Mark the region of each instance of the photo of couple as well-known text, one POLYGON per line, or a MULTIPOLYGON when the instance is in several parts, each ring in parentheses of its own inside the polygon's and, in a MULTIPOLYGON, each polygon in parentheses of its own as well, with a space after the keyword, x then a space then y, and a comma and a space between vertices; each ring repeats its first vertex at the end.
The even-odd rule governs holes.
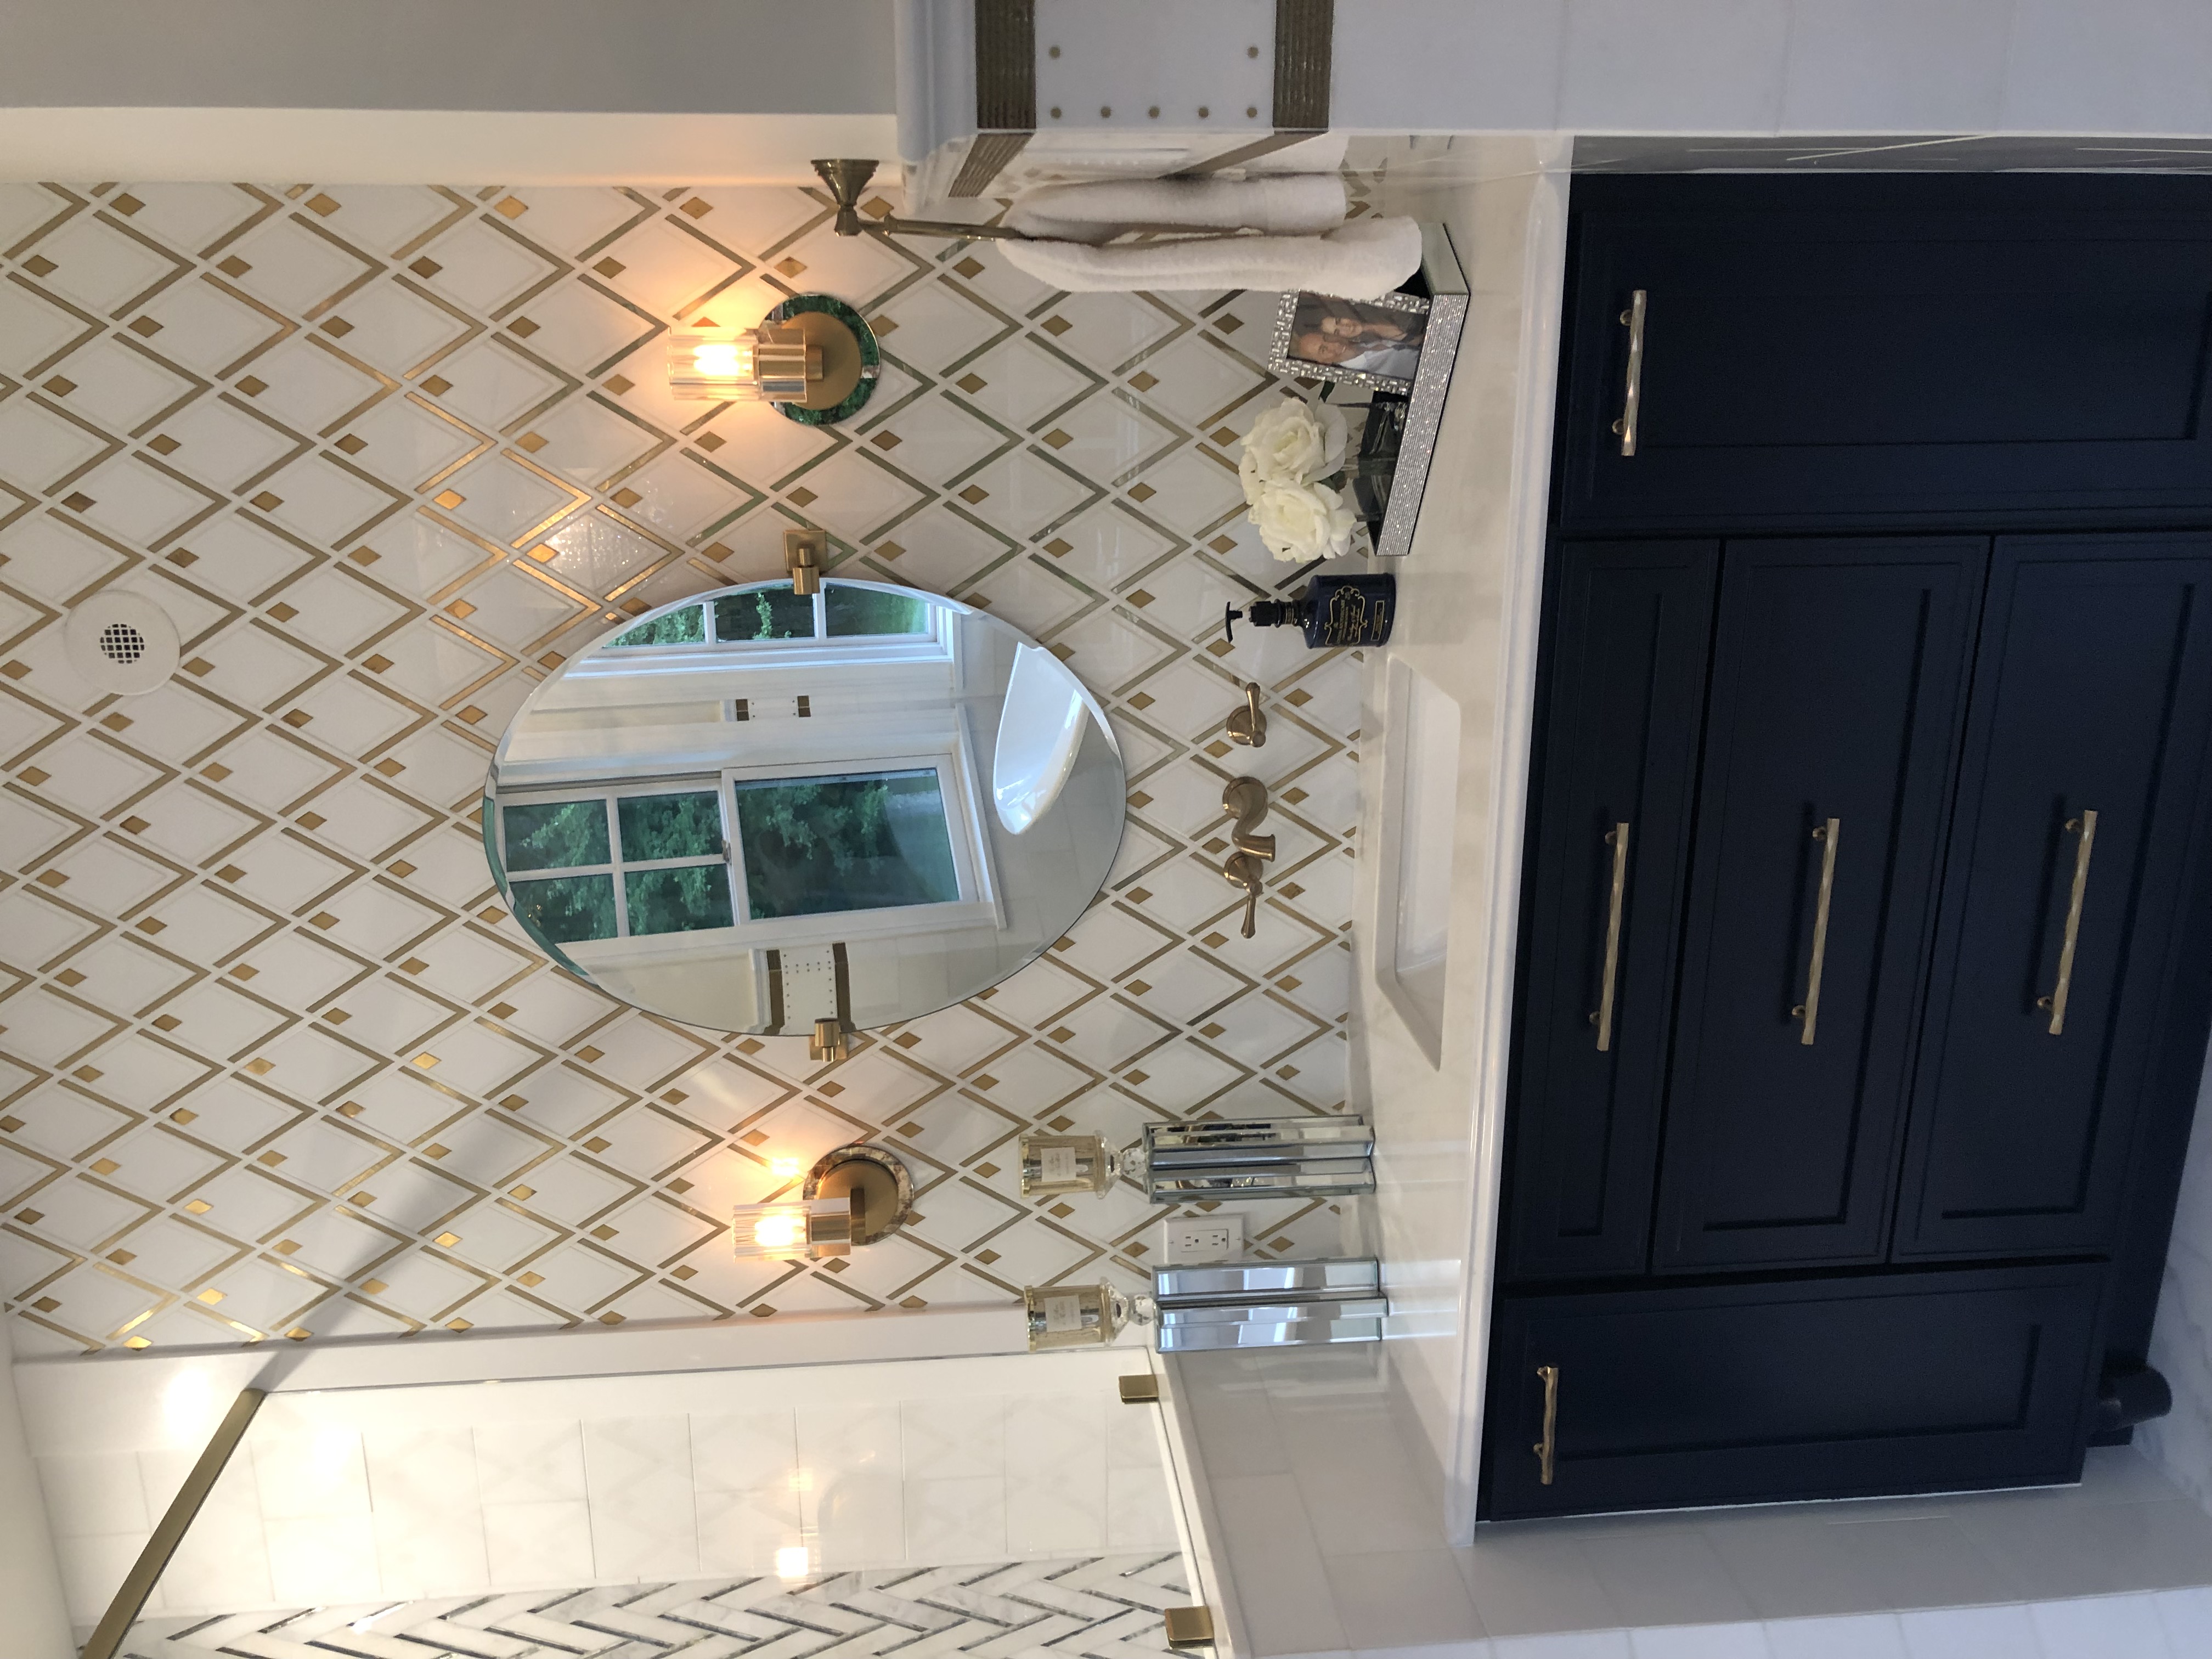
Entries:
MULTIPOLYGON (((1311 294, 1299 294, 1292 313, 1285 356, 1293 373, 1303 368, 1351 373, 1408 383, 1414 378, 1427 325, 1425 313, 1311 294)), ((1338 378, 1325 372, 1321 378, 1338 378)))

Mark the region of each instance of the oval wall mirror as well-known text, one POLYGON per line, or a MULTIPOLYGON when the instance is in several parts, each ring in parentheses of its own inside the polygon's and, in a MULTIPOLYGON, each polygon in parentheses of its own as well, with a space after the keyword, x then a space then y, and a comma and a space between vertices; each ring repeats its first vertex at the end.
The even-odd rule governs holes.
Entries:
POLYGON ((1123 831, 1126 787, 1122 759, 1100 706, 1064 664, 1012 626, 960 603, 890 585, 824 578, 806 595, 783 580, 715 590, 628 621, 564 664, 523 705, 497 746, 484 800, 485 849, 513 913, 554 960, 622 1001, 678 1021, 721 1031, 811 1033, 821 1018, 855 1030, 910 1019, 979 994, 1032 960, 1067 931, 1103 885, 1123 831))

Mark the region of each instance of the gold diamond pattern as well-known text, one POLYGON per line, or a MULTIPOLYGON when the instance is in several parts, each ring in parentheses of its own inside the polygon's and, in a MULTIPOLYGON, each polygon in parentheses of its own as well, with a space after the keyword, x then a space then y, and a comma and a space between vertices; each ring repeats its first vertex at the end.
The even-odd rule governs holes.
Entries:
MULTIPOLYGON (((617 190, 346 186, 238 187, 239 214, 289 238, 166 246, 179 280, 108 319, 0 391, 0 405, 62 398, 89 438, 95 352, 127 350, 173 369, 183 399, 103 434, 118 460, 78 467, 0 507, 0 603, 37 622, 0 659, 17 721, 0 765, 40 828, 0 846, 0 879, 43 925, 0 929, 0 1196, 16 1253, 5 1291, 19 1354, 380 1335, 1008 1303, 1024 1281, 1142 1281, 1157 1213, 1131 1201, 1024 1200, 1012 1144, 1031 1125, 1093 1126, 1124 1139, 1145 1120, 1341 1109, 1345 1091, 1345 959, 1360 667, 1346 653, 1215 658, 1218 594, 1260 597, 1296 583, 1254 543, 1224 457, 1281 386, 1227 337, 1265 296, 1127 296, 1142 331, 1115 320, 1125 296, 1048 296, 1011 319, 1001 295, 1026 290, 987 246, 938 264, 922 251, 832 244, 813 196, 617 190), (829 528, 833 570, 920 586, 1018 619, 1100 695, 1122 735, 1131 782, 1123 858, 1106 892, 1047 958, 970 1002, 877 1033, 831 1067, 808 1060, 805 1037, 714 1037, 626 1010, 561 976, 507 915, 481 859, 477 787, 507 714, 608 621, 714 585, 774 575, 793 514, 829 528), (778 441, 655 396, 657 335, 605 335, 611 287, 673 323, 751 270, 793 276, 834 263, 909 391, 825 447, 778 441), (896 1136, 920 1191, 898 1253, 750 1279, 728 1261, 727 1207, 781 1190, 827 1145, 896 1136), (184 633, 182 672, 156 698, 89 708, 55 667, 66 599, 15 546, 30 531, 73 551, 72 589, 120 577, 164 599, 184 633), (1222 781, 1249 768, 1276 790, 1279 848, 1255 939, 1242 940, 1215 856, 1222 781), (500 467, 568 481, 574 503, 506 545, 472 522, 500 467), (136 1236, 183 1219, 234 1253, 215 1284, 136 1236), (1267 682, 1268 749, 1215 752, 1243 678, 1267 682), (179 517, 143 517, 155 455, 179 517), (173 966, 168 988, 112 969, 120 953, 173 966), (271 1218, 241 1194, 280 1186, 300 1207, 271 1218), (701 512, 693 477, 707 455, 726 489, 701 512), (295 1306, 270 1304, 269 1276, 298 1287, 295 1306), (514 249, 539 268, 518 287, 514 249)), ((67 193, 10 253, 27 306, 49 306, 44 278, 128 294, 96 261, 136 258, 203 212, 144 184, 107 204, 142 240, 104 254, 63 237, 67 193)), ((1282 1203, 1251 1217, 1252 1237, 1326 1252, 1336 1223, 1325 1206, 1282 1203)))

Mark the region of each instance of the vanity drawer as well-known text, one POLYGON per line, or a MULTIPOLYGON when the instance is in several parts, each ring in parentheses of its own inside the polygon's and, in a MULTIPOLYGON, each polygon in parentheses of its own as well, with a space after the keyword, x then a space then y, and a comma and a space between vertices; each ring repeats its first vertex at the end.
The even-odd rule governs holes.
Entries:
POLYGON ((2101 1263, 1661 1289, 1620 1293, 1509 1299, 1500 1304, 1494 1337, 1486 1510, 1487 1519, 2063 1483, 2079 1479, 2096 1378, 2101 1263), (1551 1482, 1544 1482, 1547 1420, 1551 1482))

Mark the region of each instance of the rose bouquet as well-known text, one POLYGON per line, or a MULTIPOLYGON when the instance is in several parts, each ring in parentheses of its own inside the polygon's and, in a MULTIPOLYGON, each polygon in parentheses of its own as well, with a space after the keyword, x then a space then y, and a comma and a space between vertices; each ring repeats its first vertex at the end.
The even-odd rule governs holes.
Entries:
POLYGON ((1248 519, 1258 527, 1263 543, 1278 560, 1302 562, 1349 553, 1357 518, 1336 489, 1322 479, 1340 475, 1348 440, 1345 416, 1336 408, 1287 397, 1261 413, 1243 441, 1238 471, 1248 505, 1248 519))

